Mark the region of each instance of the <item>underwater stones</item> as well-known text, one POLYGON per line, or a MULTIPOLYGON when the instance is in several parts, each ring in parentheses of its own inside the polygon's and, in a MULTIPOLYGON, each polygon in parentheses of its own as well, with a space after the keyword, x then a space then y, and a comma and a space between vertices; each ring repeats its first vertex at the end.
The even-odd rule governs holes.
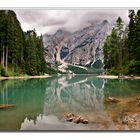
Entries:
POLYGON ((73 121, 74 114, 72 113, 64 113, 64 117, 66 121, 71 121, 69 122, 73 121))
POLYGON ((138 100, 138 105, 140 108, 140 100, 138 100))
POLYGON ((115 102, 113 103, 121 102, 119 100, 113 97, 108 97, 108 100, 111 102, 115 102))
POLYGON ((71 116, 70 118, 66 118, 66 121, 70 121, 70 123, 73 119, 71 116))
POLYGON ((107 103, 117 103, 121 101, 113 97, 108 97, 107 100, 106 98, 104 102, 107 103))
POLYGON ((64 113, 64 118, 67 122, 68 121, 78 124, 79 123, 87 124, 90 122, 88 120, 81 116, 75 115, 72 113, 64 113))
POLYGON ((86 119, 84 119, 82 123, 84 124, 88 124, 88 120, 86 119))
POLYGON ((140 100, 140 97, 137 97, 136 100, 140 100))
POLYGON ((135 130, 139 130, 140 128, 140 115, 138 114, 130 114, 132 115, 128 115, 122 118, 122 123, 123 125, 127 125, 128 128, 132 130, 134 129, 135 130))
POLYGON ((125 116, 122 120, 122 124, 128 124, 128 118, 125 116))
POLYGON ((74 117, 73 122, 78 124, 79 123, 81 122, 80 117, 79 115, 78 117, 74 117))
POLYGON ((140 108, 140 97, 137 97, 136 100, 138 101, 138 105, 140 108))

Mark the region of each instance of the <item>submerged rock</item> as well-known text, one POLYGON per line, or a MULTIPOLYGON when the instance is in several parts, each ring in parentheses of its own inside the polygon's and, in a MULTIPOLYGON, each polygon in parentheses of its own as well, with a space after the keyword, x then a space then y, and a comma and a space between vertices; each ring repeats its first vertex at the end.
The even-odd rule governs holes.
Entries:
POLYGON ((75 115, 72 113, 64 113, 64 119, 67 121, 73 122, 74 123, 78 123, 76 124, 80 123, 87 124, 90 122, 88 120, 81 116, 75 115))
POLYGON ((104 102, 107 103, 117 103, 121 101, 113 97, 108 97, 107 100, 106 98, 104 102))
POLYGON ((85 119, 81 122, 84 124, 88 124, 88 120, 86 119, 85 119))
POLYGON ((73 121, 73 119, 71 116, 70 118, 66 118, 66 121, 71 121, 69 122, 73 121))
POLYGON ((140 100, 138 100, 138 105, 140 108, 140 100))
POLYGON ((71 121, 69 122, 73 121, 74 115, 73 113, 64 113, 64 117, 66 121, 71 121))
POLYGON ((79 115, 77 118, 76 116, 73 120, 73 122, 78 124, 79 123, 81 122, 80 118, 81 118, 79 115))
POLYGON ((108 100, 115 103, 120 102, 119 100, 113 97, 108 97, 108 100))
POLYGON ((134 130, 140 130, 140 115, 138 114, 131 114, 133 115, 128 115, 123 118, 122 119, 122 124, 127 126, 129 129, 134 130))
POLYGON ((137 97, 136 100, 140 100, 140 97, 137 97))

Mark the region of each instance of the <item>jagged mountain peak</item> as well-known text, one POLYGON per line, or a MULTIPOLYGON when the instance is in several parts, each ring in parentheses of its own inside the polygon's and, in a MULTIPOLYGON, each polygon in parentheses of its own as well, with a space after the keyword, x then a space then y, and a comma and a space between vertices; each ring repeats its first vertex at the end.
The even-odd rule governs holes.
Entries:
POLYGON ((75 32, 71 33, 67 31, 60 29, 56 31, 57 32, 50 37, 49 37, 44 36, 44 40, 46 40, 46 42, 44 43, 46 50, 46 61, 52 63, 59 62, 60 60, 60 58, 63 62, 73 64, 85 66, 88 65, 92 66, 96 65, 99 65, 95 63, 102 63, 103 58, 102 55, 102 49, 104 41, 111 29, 110 27, 111 27, 110 23, 106 20, 104 20, 100 23, 98 22, 97 24, 91 25, 84 28, 75 32), (61 57, 56 57, 56 56, 60 56, 61 57), (49 42, 48 39, 48 37, 49 38, 49 42))
POLYGON ((104 19, 106 20, 103 20, 102 24, 110 24, 108 20, 104 19))
POLYGON ((72 34, 68 31, 63 29, 58 29, 55 33, 54 35, 59 34, 63 34, 67 33, 68 34, 72 34))

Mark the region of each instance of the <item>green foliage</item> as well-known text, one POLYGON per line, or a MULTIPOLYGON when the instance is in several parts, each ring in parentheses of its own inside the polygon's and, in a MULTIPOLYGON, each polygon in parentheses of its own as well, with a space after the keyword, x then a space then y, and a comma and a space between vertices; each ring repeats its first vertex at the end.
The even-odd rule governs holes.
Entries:
POLYGON ((140 73, 140 61, 137 61, 133 59, 134 60, 131 60, 128 67, 129 67, 129 69, 128 73, 129 73, 132 74, 130 73, 137 75, 139 75, 140 73))
POLYGON ((127 74, 140 75, 140 52, 140 11, 139 9, 135 15, 135 10, 131 10, 129 11, 129 15, 130 21, 128 27, 127 26, 124 30, 122 19, 120 17, 117 19, 115 28, 113 28, 110 36, 108 36, 105 42, 103 50, 104 58, 104 67, 108 72, 108 73, 116 75, 120 73, 125 74, 127 74))
POLYGON ((104 65, 105 69, 107 69, 105 68, 109 69, 118 65, 118 51, 119 53, 118 49, 118 45, 117 47, 118 41, 117 43, 118 39, 117 36, 117 32, 115 28, 113 28, 110 36, 108 36, 104 45, 103 54, 104 52, 104 63, 105 67, 104 65))
POLYGON ((25 70, 27 74, 32 75, 40 75, 45 73, 46 71, 46 64, 44 56, 44 49, 43 45, 42 36, 40 37, 37 36, 35 32, 36 31, 28 31, 25 36, 26 36, 26 43, 25 56, 24 60, 25 58, 25 70))
POLYGON ((3 68, 2 73, 3 73, 3 76, 9 74, 5 74, 4 75, 4 71, 5 69, 6 73, 8 73, 8 69, 11 68, 13 69, 11 70, 10 71, 10 75, 12 74, 19 73, 21 74, 26 73, 30 75, 40 75, 45 73, 46 71, 46 64, 44 54, 44 49, 43 45, 42 36, 40 36, 38 37, 35 32, 35 30, 31 31, 27 31, 27 33, 24 33, 22 30, 19 22, 14 11, 8 10, 0 10, 0 61, 3 68), (11 66, 12 64, 12 68, 11 66))
POLYGON ((7 77, 8 75, 6 72, 6 70, 4 68, 0 67, 0 76, 2 76, 7 77))
POLYGON ((109 72, 109 74, 114 75, 119 75, 120 71, 114 68, 111 68, 109 72))
POLYGON ((102 70, 101 69, 97 69, 89 67, 88 66, 86 71, 86 69, 75 66, 71 65, 68 65, 68 68, 65 70, 69 70, 76 74, 98 74, 102 73, 102 70))
POLYGON ((56 74, 60 73, 61 74, 65 74, 65 73, 60 71, 56 69, 54 69, 50 67, 46 67, 46 73, 49 74, 56 74))
POLYGON ((93 68, 100 69, 103 67, 103 64, 101 60, 97 60, 92 66, 93 68))

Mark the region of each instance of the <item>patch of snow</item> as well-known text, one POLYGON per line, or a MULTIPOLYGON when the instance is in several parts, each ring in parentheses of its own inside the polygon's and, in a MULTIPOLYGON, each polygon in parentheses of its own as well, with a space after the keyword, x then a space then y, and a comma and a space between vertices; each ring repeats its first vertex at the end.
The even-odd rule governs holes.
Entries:
POLYGON ((76 67, 82 68, 83 69, 88 70, 86 67, 82 66, 75 65, 69 64, 70 65, 76 67))

